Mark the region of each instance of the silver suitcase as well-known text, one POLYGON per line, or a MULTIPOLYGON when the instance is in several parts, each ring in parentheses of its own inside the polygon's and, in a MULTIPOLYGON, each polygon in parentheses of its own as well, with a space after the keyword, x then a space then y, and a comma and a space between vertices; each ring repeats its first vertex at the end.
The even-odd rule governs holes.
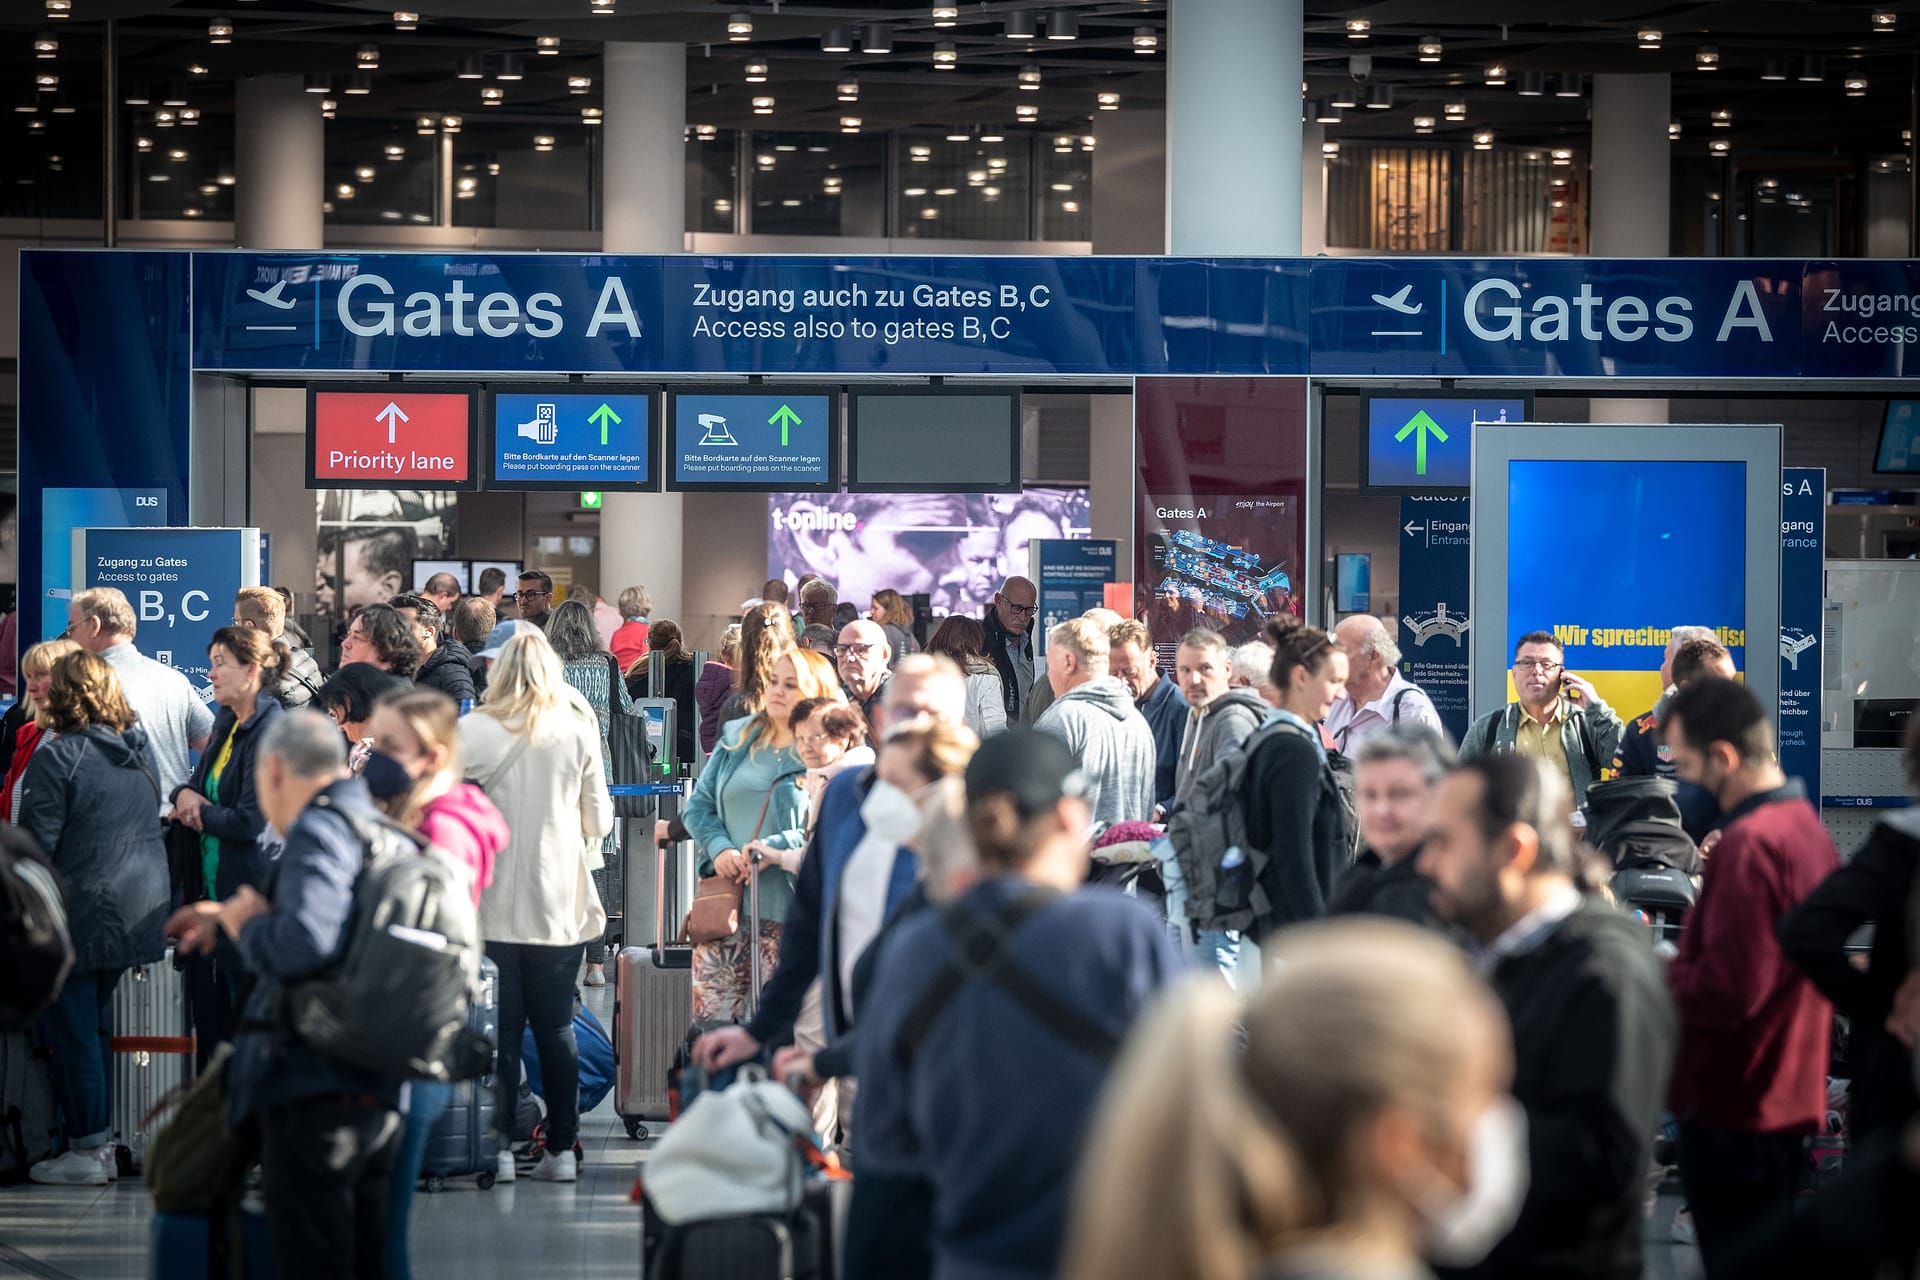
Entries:
POLYGON ((112 1014, 112 1117, 115 1142, 120 1146, 124 1165, 129 1171, 141 1169, 151 1136, 146 1122, 169 1093, 193 1078, 196 1042, 189 1029, 184 983, 170 952, 162 960, 127 970, 114 992, 112 1014))
MULTIPOLYGON (((615 961, 615 997, 612 1033, 616 1061, 615 1108, 631 1138, 644 1139, 650 1136, 648 1121, 665 1122, 670 1116, 668 1080, 677 1055, 684 1050, 692 1020, 692 948, 673 940, 680 914, 681 862, 686 860, 686 845, 657 848, 654 893, 654 944, 622 947, 615 961)), ((628 856, 636 854, 638 841, 629 844, 628 856)))

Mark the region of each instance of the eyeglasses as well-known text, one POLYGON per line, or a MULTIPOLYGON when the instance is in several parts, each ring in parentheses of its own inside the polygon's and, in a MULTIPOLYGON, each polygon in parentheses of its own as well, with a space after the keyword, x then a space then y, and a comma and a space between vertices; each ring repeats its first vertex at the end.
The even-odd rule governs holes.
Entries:
POLYGON ((1521 659, 1514 662, 1514 669, 1521 671, 1535 671, 1543 673, 1550 673, 1563 669, 1562 663, 1541 659, 1521 659))
POLYGON ((1039 609, 1037 604, 1031 605, 1024 605, 1009 601, 1001 602, 1009 609, 1019 615, 1030 617, 1037 615, 1039 609))
POLYGON ((795 739, 797 747, 813 747, 834 740, 833 735, 824 732, 816 734, 799 736, 795 739))
POLYGON ((871 644, 836 644, 833 651, 837 657, 844 657, 848 656, 863 657, 877 647, 871 644))
POLYGON ((522 590, 515 593, 518 600, 528 600, 540 598, 546 596, 551 596, 552 592, 548 590, 534 590, 522 590))

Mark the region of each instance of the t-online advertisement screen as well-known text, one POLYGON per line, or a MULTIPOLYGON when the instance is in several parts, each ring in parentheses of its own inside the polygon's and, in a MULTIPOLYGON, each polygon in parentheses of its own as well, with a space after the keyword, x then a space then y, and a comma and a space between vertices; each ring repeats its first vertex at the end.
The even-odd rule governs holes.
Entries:
POLYGON ((1707 625, 1730 650, 1737 669, 1745 671, 1747 466, 1740 462, 1515 460, 1509 463, 1508 617, 1505 653, 1509 658, 1522 634, 1549 631, 1564 647, 1566 668, 1586 678, 1623 719, 1649 710, 1661 694, 1658 671, 1671 630, 1676 625, 1707 625))

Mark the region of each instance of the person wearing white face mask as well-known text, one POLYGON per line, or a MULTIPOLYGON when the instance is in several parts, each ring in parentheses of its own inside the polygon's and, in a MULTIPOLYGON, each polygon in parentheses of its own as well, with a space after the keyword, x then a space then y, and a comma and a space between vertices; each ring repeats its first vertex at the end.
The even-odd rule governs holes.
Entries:
POLYGON ((1432 935, 1395 921, 1320 922, 1288 930, 1270 945, 1271 970, 1259 993, 1245 1006, 1218 980, 1196 979, 1168 993, 1138 1025, 1118 1065, 1084 1153, 1063 1277, 1069 1280, 1410 1280, 1427 1275, 1426 1262, 1468 1263, 1482 1256, 1513 1224, 1528 1182, 1526 1120, 1508 1090, 1514 1064, 1504 1016, 1456 950, 1432 935))
POLYGON ((1519 1221, 1473 1276, 1560 1280, 1638 1280, 1643 1271, 1643 1184, 1679 1035, 1675 1006, 1646 928, 1611 906, 1583 895, 1581 858, 1571 829, 1572 791, 1563 773, 1546 762, 1510 754, 1467 760, 1441 783, 1417 868, 1433 882, 1436 913, 1469 931, 1481 946, 1480 967, 1505 1006, 1513 1029, 1516 1068, 1513 1092, 1527 1111, 1532 1180, 1519 1221))

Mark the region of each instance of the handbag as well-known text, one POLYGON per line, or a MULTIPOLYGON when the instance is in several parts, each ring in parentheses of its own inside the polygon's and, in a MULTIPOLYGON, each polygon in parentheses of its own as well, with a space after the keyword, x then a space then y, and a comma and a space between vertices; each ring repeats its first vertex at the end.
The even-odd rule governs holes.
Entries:
MULTIPOLYGON (((721 941, 738 933, 745 884, 718 875, 699 878, 695 896, 682 929, 682 937, 694 945, 721 941)), ((761 807, 750 842, 758 837, 773 795, 771 786, 761 807)))
MULTIPOLYGON (((647 736, 647 717, 639 712, 623 713, 619 708, 620 687, 625 684, 616 660, 609 654, 610 679, 615 683, 609 690, 608 749, 607 770, 609 782, 618 785, 634 785, 650 782, 653 760, 647 736)), ((648 817, 653 813, 653 797, 617 795, 613 797, 614 813, 620 817, 648 817)))
POLYGON ((663 1222, 674 1224, 757 1215, 784 1216, 799 1208, 804 1193, 808 1151, 818 1150, 808 1109, 790 1089, 766 1079, 764 1069, 748 1063, 730 1089, 703 1092, 669 1128, 644 1168, 643 1192, 663 1222))
POLYGON ((220 1044, 197 1079, 170 1094, 145 1120, 149 1126, 167 1107, 173 1107, 172 1117, 154 1133, 145 1157, 143 1175, 159 1213, 210 1213, 230 1205, 241 1191, 252 1156, 247 1144, 228 1122, 226 1076, 232 1054, 231 1044, 220 1044))

